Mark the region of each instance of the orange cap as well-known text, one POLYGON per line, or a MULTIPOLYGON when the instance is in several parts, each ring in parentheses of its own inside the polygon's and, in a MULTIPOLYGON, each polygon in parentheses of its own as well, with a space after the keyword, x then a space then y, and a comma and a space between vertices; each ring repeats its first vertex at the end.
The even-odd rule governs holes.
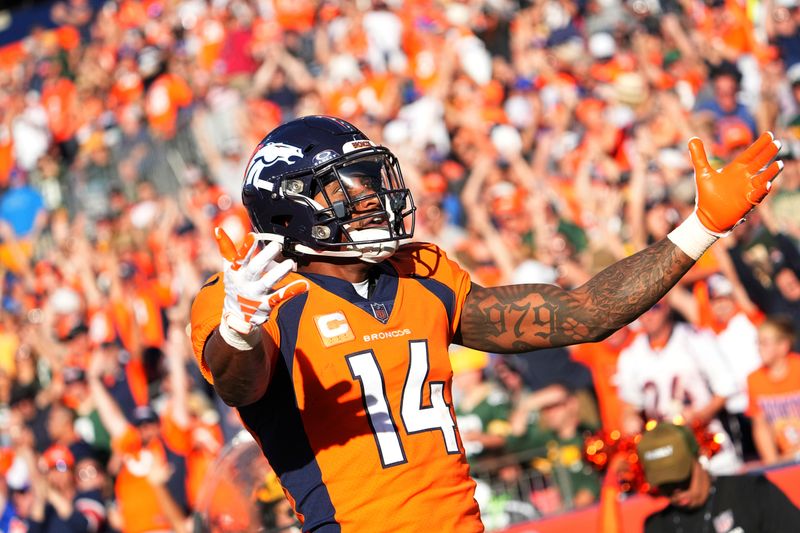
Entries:
POLYGON ((576 107, 575 112, 575 116, 581 123, 586 124, 589 120, 592 113, 603 111, 606 105, 605 101, 595 98, 587 98, 580 101, 576 107))
POLYGON ((747 146, 753 142, 753 134, 749 127, 742 120, 730 120, 719 123, 719 137, 720 141, 716 148, 719 155, 724 156, 728 154, 733 150, 740 147, 747 146))
POLYGON ((42 459, 48 470, 49 469, 56 469, 61 472, 64 472, 73 467, 75 462, 74 456, 67 447, 59 444, 56 444, 49 447, 42 455, 42 459))
POLYGON ((445 193, 447 191, 448 181, 440 172, 428 172, 421 178, 426 192, 430 193, 441 194, 445 193))

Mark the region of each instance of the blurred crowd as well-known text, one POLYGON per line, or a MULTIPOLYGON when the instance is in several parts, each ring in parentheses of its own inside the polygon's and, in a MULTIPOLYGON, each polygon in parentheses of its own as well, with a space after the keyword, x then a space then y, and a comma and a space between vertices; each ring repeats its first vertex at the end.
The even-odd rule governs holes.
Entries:
POLYGON ((489 527, 596 502, 599 476, 582 459, 583 437, 600 428, 635 433, 651 417, 707 425, 725 441, 710 468, 731 473, 749 461, 777 462, 796 459, 800 445, 800 236, 800 2, 796 0, 216 0, 108 0, 97 9, 86 0, 62 0, 49 13, 57 29, 34 28, 26 39, 0 49, 0 487, 0 531, 185 531, 202 495, 205 472, 241 426, 195 370, 186 330, 191 298, 220 264, 212 229, 220 225, 237 241, 250 227, 238 195, 249 153, 265 133, 283 121, 306 114, 332 114, 352 122, 397 155, 417 206, 415 239, 438 243, 482 284, 547 283, 576 287, 606 266, 664 237, 694 209, 694 190, 686 143, 692 135, 702 138, 715 166, 731 160, 762 131, 771 129, 782 142, 785 168, 766 204, 703 257, 679 286, 635 323, 601 343, 506 357, 453 348, 454 398, 464 445, 480 483, 478 493, 489 527), (522 499, 506 489, 527 486, 522 499))

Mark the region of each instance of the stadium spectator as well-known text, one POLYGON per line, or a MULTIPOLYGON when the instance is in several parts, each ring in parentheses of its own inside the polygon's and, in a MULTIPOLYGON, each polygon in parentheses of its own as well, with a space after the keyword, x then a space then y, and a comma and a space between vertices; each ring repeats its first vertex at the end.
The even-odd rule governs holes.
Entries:
POLYGON ((120 463, 115 483, 115 492, 125 530, 145 532, 180 527, 187 509, 187 479, 185 458, 188 453, 186 428, 178 426, 168 413, 160 418, 148 404, 134 408, 132 424, 128 422, 119 407, 100 380, 102 360, 95 355, 88 371, 89 388, 101 420, 111 436, 112 448, 120 463))
MULTIPOLYGON (((711 68, 710 79, 713 89, 713 96, 707 100, 700 100, 695 111, 701 116, 706 112, 710 115, 717 132, 717 137, 720 142, 725 144, 726 150, 733 147, 726 138, 728 128, 735 131, 739 124, 743 124, 751 131, 751 137, 756 135, 756 125, 755 120, 748 108, 738 100, 742 75, 737 66, 727 61, 724 61, 717 66, 711 68)), ((742 145, 746 146, 746 141, 742 145)))
POLYGON ((496 357, 493 362, 492 369, 497 381, 503 388, 508 396, 509 404, 512 410, 522 402, 526 398, 530 391, 526 386, 523 378, 519 370, 511 359, 496 357))
POLYGON ((148 386, 141 357, 133 356, 120 347, 117 342, 105 343, 94 349, 91 355, 97 362, 96 369, 99 378, 113 398, 116 404, 129 421, 133 421, 136 408, 147 404, 149 397, 148 386))
MULTIPOLYGON (((800 252, 791 237, 785 233, 768 231, 774 227, 767 230, 765 243, 756 237, 756 242, 745 242, 737 238, 736 245, 729 248, 729 253, 737 274, 751 299, 763 313, 770 315, 782 314, 793 318, 795 331, 800 327, 800 252)), ((800 340, 795 339, 795 351, 800 350, 800 340)))
POLYGON ((619 356, 622 350, 629 346, 635 337, 634 331, 629 327, 625 327, 599 343, 584 344, 573 347, 570 353, 570 357, 590 369, 592 375, 594 390, 597 397, 599 411, 602 427, 608 430, 619 430, 623 428, 623 408, 618 391, 617 365, 619 356))
POLYGON ((105 518, 105 509, 98 493, 80 492, 76 489, 75 457, 67 447, 56 444, 46 450, 37 466, 41 471, 33 470, 31 474, 32 484, 36 485, 33 503, 29 518, 28 530, 52 533, 65 531, 85 533, 95 533, 103 526, 105 518))
POLYGON ((10 186, 4 193, 0 199, 0 237, 3 241, 0 245, 0 260, 11 270, 18 273, 24 266, 25 262, 31 258, 36 241, 46 222, 46 213, 44 201, 40 192, 28 183, 22 171, 14 170, 10 178, 10 186))
POLYGON ((727 368, 735 381, 737 392, 728 398, 725 405, 725 413, 720 413, 722 423, 730 434, 740 456, 747 459, 755 456, 750 419, 744 415, 748 403, 747 376, 761 365, 757 344, 757 325, 764 318, 755 305, 747 298, 744 288, 736 285, 723 274, 715 273, 694 285, 692 293, 678 289, 670 294, 670 304, 681 311, 694 326, 712 331, 727 368))
POLYGON ((14 449, 13 456, 5 474, 5 484, 8 488, 8 500, 3 515, 8 531, 18 530, 27 532, 34 507, 38 500, 37 507, 41 508, 44 496, 38 486, 35 493, 31 480, 34 469, 38 468, 36 455, 32 449, 26 445, 18 442, 14 449))
POLYGON ((789 318, 776 316, 768 318, 759 328, 758 334, 759 351, 763 366, 748 376, 749 403, 747 413, 752 419, 755 444, 762 461, 768 464, 797 457, 800 452, 800 417, 797 412, 800 405, 800 357, 791 351, 795 332, 789 318))
POLYGON ((710 467, 714 473, 735 473, 741 465, 730 438, 724 431, 718 417, 728 397, 736 393, 736 384, 711 333, 696 330, 685 323, 677 322, 671 309, 663 299, 640 317, 642 332, 628 347, 622 350, 617 363, 617 381, 623 405, 623 430, 630 433, 639 433, 648 420, 665 421, 681 420, 685 424, 708 425, 709 429, 723 436, 722 449, 711 461, 710 467))
POLYGON ((769 42, 778 47, 786 69, 789 70, 800 62, 800 14, 800 4, 795 0, 767 0, 764 5, 765 17, 765 28, 769 42))
POLYGON ((525 432, 524 441, 529 450, 536 450, 538 459, 533 460, 534 467, 549 475, 552 481, 558 488, 563 509, 582 507, 594 503, 599 496, 600 486, 598 474, 583 458, 583 441, 595 428, 589 427, 581 422, 579 401, 574 392, 562 384, 555 383, 533 393, 517 416, 526 415, 525 411, 537 410, 539 422, 525 432))
POLYGON ((83 442, 75 429, 76 414, 64 404, 57 401, 51 403, 48 411, 47 430, 49 440, 54 445, 58 445, 63 447, 70 451, 74 457, 74 450, 87 446, 87 443, 83 442))
POLYGON ((82 368, 70 367, 65 367, 60 376, 63 383, 63 392, 59 402, 69 411, 67 416, 71 416, 73 420, 72 432, 64 426, 65 435, 75 434, 78 438, 78 442, 84 442, 92 448, 93 452, 102 455, 110 454, 110 438, 107 431, 100 420, 91 397, 86 380, 85 372, 82 368))
POLYGON ((453 347, 450 356, 453 368, 453 388, 454 406, 467 457, 473 460, 486 455, 496 455, 504 449, 509 430, 508 420, 509 416, 509 397, 498 384, 484 376, 489 366, 489 357, 487 353, 463 347, 453 347))
POLYGON ((686 428, 667 423, 659 423, 653 428, 645 432, 637 447, 647 482, 656 489, 659 494, 669 498, 670 505, 647 518, 644 529, 648 533, 684 531, 699 531, 717 529, 756 531, 765 533, 786 531, 800 519, 800 510, 770 481, 763 475, 713 476, 701 464, 698 457, 698 443, 686 428))

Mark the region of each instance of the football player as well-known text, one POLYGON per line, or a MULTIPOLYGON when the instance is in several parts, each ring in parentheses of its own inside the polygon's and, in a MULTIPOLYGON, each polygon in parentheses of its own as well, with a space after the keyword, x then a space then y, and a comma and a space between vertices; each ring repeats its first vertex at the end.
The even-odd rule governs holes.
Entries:
POLYGON ((216 234, 223 260, 223 271, 209 279, 194 301, 191 318, 193 347, 203 373, 226 403, 236 406, 244 424, 260 444, 306 531, 479 531, 483 529, 452 406, 449 343, 457 343, 483 352, 510 353, 601 340, 653 306, 718 238, 731 230, 766 194, 783 165, 774 159, 781 145, 767 132, 722 171, 714 171, 708 164, 701 140, 689 141, 698 191, 697 210, 665 239, 613 265, 573 291, 549 285, 520 285, 486 288, 471 282, 468 274, 433 244, 407 242, 413 234, 414 204, 395 156, 344 120, 312 115, 283 124, 268 134, 254 151, 244 177, 242 197, 255 230, 238 249, 219 228, 216 234))

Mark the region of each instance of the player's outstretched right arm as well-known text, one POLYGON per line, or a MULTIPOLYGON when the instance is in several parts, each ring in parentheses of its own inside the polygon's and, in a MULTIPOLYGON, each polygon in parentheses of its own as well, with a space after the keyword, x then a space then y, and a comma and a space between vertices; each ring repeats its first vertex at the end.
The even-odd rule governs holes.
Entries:
POLYGON ((579 287, 569 291, 553 285, 534 284, 484 288, 474 283, 464 303, 456 342, 475 349, 500 353, 526 352, 537 349, 601 340, 646 311, 665 295, 718 238, 727 234, 768 194, 773 180, 783 168, 782 161, 773 161, 781 146, 770 133, 766 133, 721 170, 715 171, 708 163, 702 143, 697 137, 690 140, 689 149, 695 171, 697 199, 695 212, 664 239, 610 266, 579 287))
POLYGON ((222 399, 229 405, 242 406, 255 402, 263 396, 269 382, 269 355, 277 349, 271 337, 262 335, 262 326, 275 306, 282 301, 307 290, 309 285, 303 280, 297 280, 273 291, 274 286, 290 273, 296 264, 291 260, 275 261, 282 248, 279 243, 270 243, 261 250, 251 233, 238 251, 223 229, 216 228, 216 235, 223 262, 223 282, 225 294, 220 324, 209 336, 203 348, 203 357, 213 378, 214 387, 222 399))

